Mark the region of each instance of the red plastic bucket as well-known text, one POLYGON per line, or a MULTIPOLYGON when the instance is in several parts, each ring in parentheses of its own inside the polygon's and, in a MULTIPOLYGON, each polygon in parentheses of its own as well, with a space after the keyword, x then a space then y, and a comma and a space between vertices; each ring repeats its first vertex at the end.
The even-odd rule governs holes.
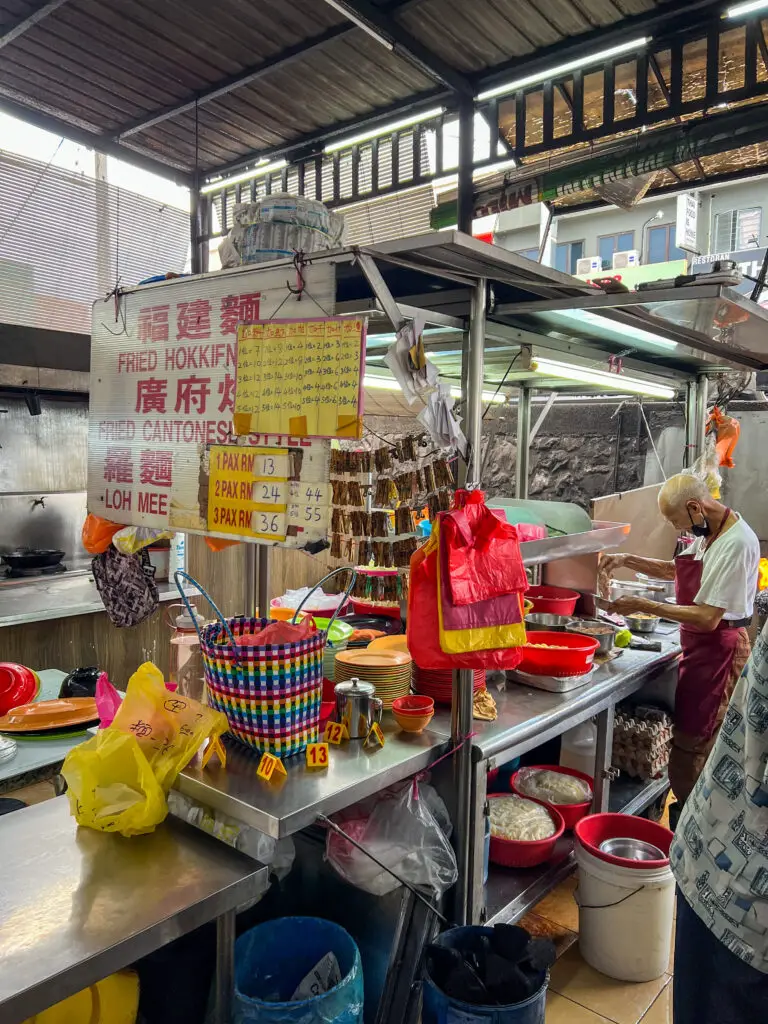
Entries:
POLYGON ((544 585, 530 587, 526 592, 526 598, 533 602, 535 613, 549 613, 561 615, 572 615, 580 597, 580 593, 569 589, 544 585))

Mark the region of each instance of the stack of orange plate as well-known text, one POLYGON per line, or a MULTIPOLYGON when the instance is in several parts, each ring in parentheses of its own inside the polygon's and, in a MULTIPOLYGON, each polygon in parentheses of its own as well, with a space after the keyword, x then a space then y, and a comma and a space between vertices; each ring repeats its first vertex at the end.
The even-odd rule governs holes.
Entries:
POLYGON ((335 679, 337 683, 356 677, 374 685, 376 696, 381 699, 386 710, 390 710, 394 700, 410 693, 412 659, 409 654, 396 650, 364 650, 344 650, 337 655, 335 663, 335 679))
POLYGON ((99 717, 94 698, 60 698, 19 706, 10 711, 7 715, 0 717, 0 733, 25 733, 46 732, 78 726, 85 726, 98 723, 99 717))

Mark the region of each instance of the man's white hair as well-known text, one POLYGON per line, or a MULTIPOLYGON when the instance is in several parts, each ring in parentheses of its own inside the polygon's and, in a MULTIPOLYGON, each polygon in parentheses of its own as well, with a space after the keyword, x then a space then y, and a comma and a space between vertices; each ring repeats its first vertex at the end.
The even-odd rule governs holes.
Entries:
POLYGON ((690 473, 682 473, 669 478, 659 492, 658 501, 660 509, 673 512, 682 507, 689 501, 704 502, 712 497, 706 484, 698 477, 690 473))

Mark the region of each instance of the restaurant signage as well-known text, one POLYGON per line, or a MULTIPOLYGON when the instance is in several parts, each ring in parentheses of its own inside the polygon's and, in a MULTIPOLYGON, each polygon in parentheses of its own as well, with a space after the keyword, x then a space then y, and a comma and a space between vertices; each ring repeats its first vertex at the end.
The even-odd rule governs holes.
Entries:
POLYGON ((88 510, 120 524, 168 528, 258 540, 272 536, 290 546, 301 547, 327 533, 327 490, 330 442, 287 434, 252 434, 238 438, 233 431, 237 373, 237 335, 239 324, 270 319, 279 309, 280 317, 305 317, 319 310, 332 314, 335 300, 335 271, 330 263, 317 263, 304 268, 305 295, 301 301, 288 290, 286 267, 248 268, 134 288, 93 306, 88 461, 88 510), (266 512, 255 489, 263 474, 248 474, 248 466, 221 458, 222 447, 235 450, 280 449, 271 454, 281 472, 275 483, 279 498, 268 497, 266 512), (297 497, 300 483, 320 491, 306 524, 300 521, 307 512, 297 497), (254 529, 242 509, 272 515, 264 530, 254 529), (211 504, 210 473, 213 458, 222 502, 211 504), (233 520, 220 512, 229 500, 241 503, 233 520), (282 455, 289 449, 300 449, 305 456, 289 463, 282 455), (217 522, 213 518, 213 508, 219 509, 217 522))

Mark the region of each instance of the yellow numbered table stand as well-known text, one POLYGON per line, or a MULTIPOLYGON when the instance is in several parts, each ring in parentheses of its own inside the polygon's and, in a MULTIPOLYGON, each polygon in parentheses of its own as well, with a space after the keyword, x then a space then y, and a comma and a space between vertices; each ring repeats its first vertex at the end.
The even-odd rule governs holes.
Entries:
POLYGON ((349 740, 350 736, 347 726, 344 722, 338 722, 328 721, 325 726, 324 737, 325 742, 339 746, 343 740, 349 740))
POLYGON ((383 747, 385 743, 384 733, 378 723, 374 723, 371 728, 364 742, 364 747, 369 748, 383 747))
POLYGON ((309 743, 306 749, 306 766, 308 770, 316 770, 327 769, 329 766, 329 746, 327 742, 309 743))
POLYGON ((287 777, 287 772, 281 760, 272 754, 264 753, 259 762, 256 773, 258 777, 269 783, 276 777, 280 779, 287 777))

